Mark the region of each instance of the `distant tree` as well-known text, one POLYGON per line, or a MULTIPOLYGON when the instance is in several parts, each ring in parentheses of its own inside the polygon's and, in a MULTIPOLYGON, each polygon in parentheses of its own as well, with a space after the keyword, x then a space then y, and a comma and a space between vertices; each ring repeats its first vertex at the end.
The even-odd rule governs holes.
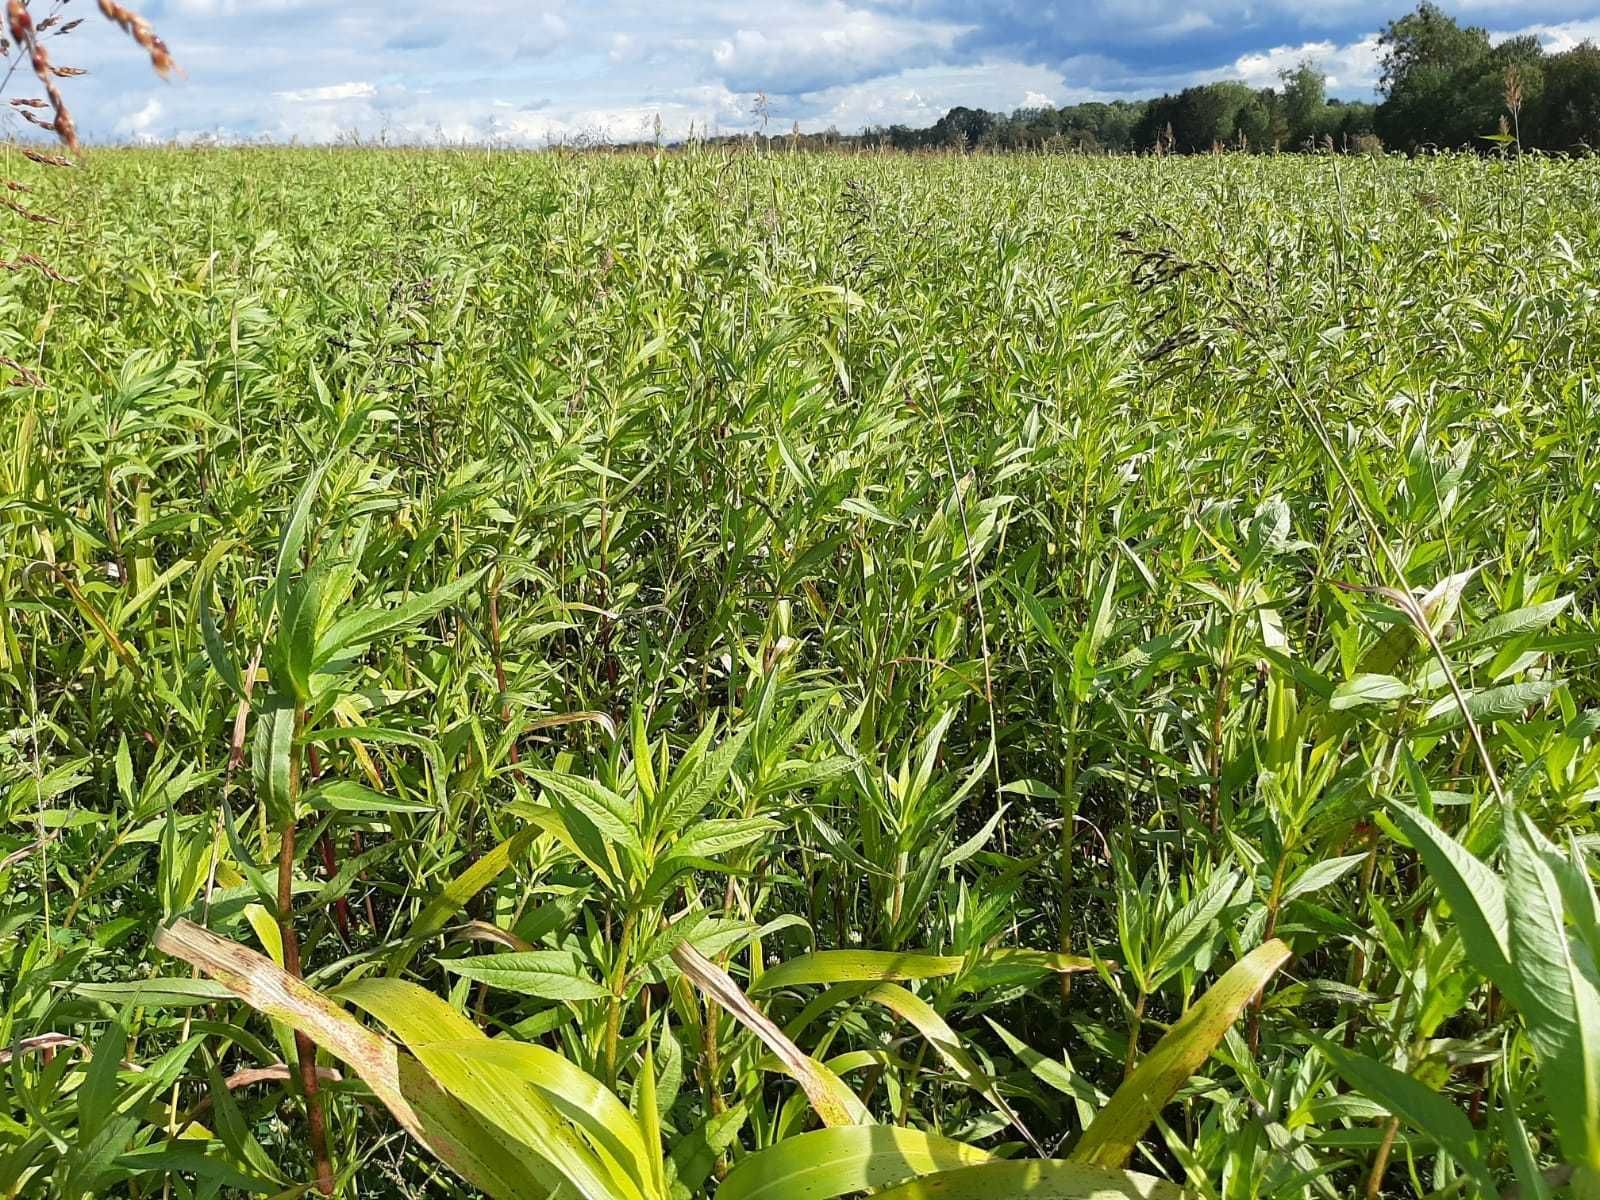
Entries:
MULTIPOLYGON (((1471 105, 1466 117, 1471 123, 1476 137, 1493 132, 1502 117, 1512 117, 1509 106, 1513 91, 1520 108, 1526 111, 1536 107, 1544 91, 1546 55, 1537 37, 1526 36, 1507 39, 1493 47, 1472 72, 1472 79, 1461 88, 1471 105)), ((1532 129, 1525 129, 1525 144, 1531 141, 1532 129)))
POLYGON ((1235 123, 1235 143, 1242 148, 1258 151, 1269 151, 1282 140, 1279 130, 1281 104, 1276 92, 1269 88, 1258 90, 1250 102, 1239 111, 1235 123))
POLYGON ((1584 148, 1600 151, 1600 47, 1588 40, 1573 49, 1545 58, 1542 95, 1530 105, 1530 118, 1537 144, 1546 150, 1569 151, 1584 148))
POLYGON ((1109 152, 1125 152, 1147 146, 1149 142, 1140 142, 1136 137, 1136 131, 1147 108, 1147 101, 1117 101, 1109 103, 1090 102, 1057 110, 1057 123, 1064 137, 1077 148, 1102 149, 1109 152))
POLYGON ((894 148, 900 150, 911 150, 916 149, 925 144, 924 137, 924 131, 913 129, 903 124, 892 124, 887 131, 887 141, 894 148))
POLYGON ((1479 27, 1464 27, 1429 0, 1424 0, 1415 11, 1388 24, 1380 35, 1382 71, 1380 87, 1385 97, 1377 112, 1377 131, 1389 145, 1412 149, 1429 142, 1443 147, 1470 144, 1489 129, 1481 128, 1481 83, 1491 48, 1487 31, 1479 27))
POLYGON ((1359 142, 1370 150, 1375 140, 1381 144, 1381 140, 1376 138, 1376 108, 1372 103, 1331 100, 1324 110, 1324 128, 1318 131, 1332 137, 1338 145, 1356 147, 1359 142))
POLYGON ((1235 140, 1241 116, 1256 98, 1254 90, 1239 81, 1224 81, 1187 89, 1180 95, 1179 122, 1174 129, 1179 150, 1203 153, 1218 144, 1228 145, 1235 140))
POLYGON ((1280 79, 1283 83, 1282 110, 1288 129, 1288 141, 1297 146, 1326 132, 1324 114, 1327 105, 1326 94, 1326 75, 1307 58, 1293 68, 1280 72, 1280 79))
POLYGON ((1431 0, 1422 0, 1415 11, 1388 24, 1379 36, 1382 70, 1380 88, 1387 96, 1403 85, 1418 71, 1437 68, 1449 73, 1471 65, 1490 51, 1488 32, 1479 26, 1463 27, 1431 0))
MULTIPOLYGON (((1102 153, 1149 152, 1205 153, 1217 146, 1262 153, 1284 148, 1373 153, 1388 147, 1411 152, 1424 144, 1487 150, 1503 118, 1519 133, 1523 147, 1559 151, 1600 145, 1600 49, 1590 42, 1552 57, 1534 37, 1512 37, 1493 44, 1484 29, 1462 25, 1429 0, 1388 24, 1380 36, 1383 101, 1379 105, 1327 97, 1327 78, 1314 61, 1304 60, 1280 73, 1280 86, 1254 89, 1237 80, 1215 81, 1149 100, 1025 106, 1004 114, 963 106, 951 108, 929 127, 870 127, 858 135, 812 134, 790 143, 808 145, 851 145, 911 150, 936 148, 1102 153)), ((766 116, 758 95, 755 116, 766 116)))
POLYGON ((932 144, 967 150, 977 147, 995 123, 996 116, 986 110, 959 106, 949 110, 932 128, 932 144))
POLYGON ((1166 94, 1152 100, 1147 104, 1140 120, 1133 132, 1133 143, 1139 150, 1149 150, 1164 142, 1166 131, 1170 128, 1175 134, 1182 115, 1182 98, 1178 95, 1166 94))

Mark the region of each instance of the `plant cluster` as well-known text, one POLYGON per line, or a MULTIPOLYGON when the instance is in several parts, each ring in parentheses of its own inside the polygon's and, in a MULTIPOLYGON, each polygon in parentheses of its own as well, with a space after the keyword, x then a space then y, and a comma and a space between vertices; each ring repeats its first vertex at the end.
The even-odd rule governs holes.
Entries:
POLYGON ((42 250, 75 284, 34 272, 0 277, 0 351, 15 362, 0 417, 0 1194, 472 1196, 653 1200, 810 1196, 1298 1198, 1600 1195, 1600 910, 1594 888, 1600 745, 1596 546, 1600 528, 1600 178, 1582 162, 1507 158, 893 158, 687 153, 620 156, 204 149, 107 152, 40 185, 72 222, 45 228, 42 250))

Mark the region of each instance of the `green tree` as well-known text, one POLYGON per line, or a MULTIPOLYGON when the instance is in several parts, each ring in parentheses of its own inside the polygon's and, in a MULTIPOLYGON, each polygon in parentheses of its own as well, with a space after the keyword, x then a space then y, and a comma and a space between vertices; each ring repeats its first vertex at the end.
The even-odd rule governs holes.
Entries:
POLYGON ((969 150, 978 146, 996 123, 996 115, 986 110, 958 106, 949 110, 932 128, 932 144, 969 150))
POLYGON ((1324 133, 1322 117, 1327 106, 1326 93, 1326 77, 1310 59, 1304 59, 1296 67, 1279 72, 1283 84, 1282 99, 1283 114, 1287 122, 1289 142, 1297 146, 1324 133))
POLYGON ((1464 27, 1429 0, 1424 0, 1415 11, 1388 24, 1378 39, 1382 52, 1381 89, 1385 97, 1377 112, 1377 131, 1389 145, 1410 149, 1429 143, 1449 147, 1469 143, 1486 131, 1478 125, 1477 69, 1488 59, 1491 48, 1487 31, 1479 27, 1464 27))
MULTIPOLYGON (((1167 95, 1149 103, 1137 128, 1134 141, 1139 147, 1150 147, 1170 124, 1173 133, 1175 150, 1187 153, 1207 152, 1216 144, 1229 145, 1235 140, 1243 115, 1257 99, 1255 92, 1244 83, 1236 81, 1223 81, 1189 88, 1176 95, 1167 95)), ((1247 133, 1255 119, 1246 116, 1245 124, 1247 133)))
POLYGON ((1271 88, 1259 90, 1248 105, 1241 109, 1236 119, 1236 137, 1242 138, 1247 149, 1258 151, 1270 149, 1283 140, 1279 128, 1281 120, 1279 113, 1281 104, 1277 95, 1271 88))
POLYGON ((1477 26, 1463 27, 1431 0, 1423 0, 1414 12, 1389 23, 1378 39, 1382 50, 1380 88, 1386 96, 1405 85, 1417 72, 1432 68, 1452 72, 1476 62, 1489 52, 1490 46, 1487 30, 1477 26))
POLYGON ((1542 93, 1532 105, 1534 136, 1540 148, 1556 151, 1570 151, 1586 147, 1592 149, 1600 148, 1600 47, 1588 40, 1570 50, 1547 58, 1544 64, 1542 93))

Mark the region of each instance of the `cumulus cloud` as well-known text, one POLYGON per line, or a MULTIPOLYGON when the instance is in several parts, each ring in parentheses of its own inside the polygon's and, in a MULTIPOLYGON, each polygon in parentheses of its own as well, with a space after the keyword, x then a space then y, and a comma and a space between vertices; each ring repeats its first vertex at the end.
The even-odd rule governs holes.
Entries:
POLYGON ((1551 25, 1538 25, 1530 26, 1496 37, 1525 36, 1529 35, 1538 37, 1547 52, 1556 53, 1571 49, 1586 41, 1600 43, 1600 16, 1588 19, 1569 21, 1551 25))
POLYGON ((808 91, 869 78, 919 62, 946 57, 966 27, 941 21, 915 21, 848 7, 842 3, 795 6, 775 15, 763 12, 761 25, 741 26, 712 45, 711 58, 717 74, 734 90, 787 92, 808 91))
POLYGON ((1277 85, 1283 73, 1308 60, 1325 74, 1330 92, 1347 95, 1370 93, 1376 88, 1381 74, 1380 51, 1377 36, 1373 35, 1342 46, 1329 41, 1309 42, 1294 46, 1281 46, 1239 56, 1225 73, 1259 88, 1277 85))
POLYGON ((156 137, 156 131, 165 110, 162 104, 157 98, 151 97, 136 111, 118 120, 116 127, 118 133, 137 141, 151 140, 156 137))

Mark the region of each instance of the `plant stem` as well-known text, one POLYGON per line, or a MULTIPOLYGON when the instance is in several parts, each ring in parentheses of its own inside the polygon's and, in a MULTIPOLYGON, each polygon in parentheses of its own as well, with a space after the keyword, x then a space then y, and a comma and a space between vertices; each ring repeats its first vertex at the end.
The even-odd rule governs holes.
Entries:
POLYGON ((1383 1135, 1376 1152, 1364 1191, 1365 1200, 1380 1200, 1382 1179, 1386 1170, 1399 1125, 1399 1118, 1391 1117, 1385 1125, 1383 1135))
POLYGON ((1139 1052, 1139 1037, 1148 995, 1142 988, 1139 993, 1131 1015, 1124 1065, 1124 1079, 1131 1075, 1137 1063, 1139 1052))
MULTIPOLYGON (((296 741, 291 752, 290 783, 290 811, 280 832, 277 884, 277 914, 285 971, 296 978, 302 978, 299 944, 293 924, 293 877, 296 854, 296 825, 294 813, 298 801, 300 762, 298 738, 304 723, 304 709, 298 709, 295 718, 296 741)), ((318 1087, 315 1059, 315 1046, 309 1036, 297 1031, 295 1035, 296 1057, 302 1089, 306 1098, 308 1131, 315 1166, 317 1190, 325 1196, 333 1194, 333 1180, 328 1152, 324 1114, 318 1087)))
POLYGON ((637 918, 636 910, 630 909, 624 918, 618 943, 617 957, 611 981, 611 995, 607 1012, 604 1041, 604 1082, 615 1091, 617 1079, 621 1021, 627 984, 631 942, 637 918))
MULTIPOLYGON (((1071 708, 1063 772, 1061 807, 1062 830, 1060 836, 1058 871, 1060 879, 1060 906, 1058 930, 1058 950, 1065 955, 1071 952, 1071 943, 1074 829, 1077 812, 1077 733, 1079 706, 1075 700, 1071 708)), ((1071 992, 1071 972, 1063 972, 1060 976, 1060 994, 1064 1014, 1071 992)))

